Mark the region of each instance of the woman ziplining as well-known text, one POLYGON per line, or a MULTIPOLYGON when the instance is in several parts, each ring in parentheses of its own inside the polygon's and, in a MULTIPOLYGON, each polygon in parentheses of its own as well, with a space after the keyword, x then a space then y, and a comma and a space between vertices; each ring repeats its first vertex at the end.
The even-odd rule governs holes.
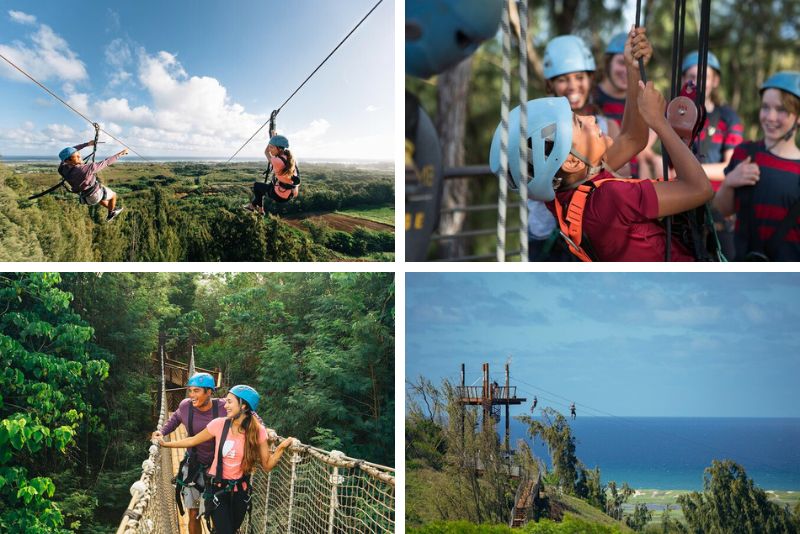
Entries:
POLYGON ((295 158, 289 149, 289 141, 285 136, 277 134, 275 123, 277 110, 272 112, 270 123, 270 138, 264 153, 268 161, 264 182, 253 182, 253 199, 242 207, 248 211, 255 212, 261 215, 265 215, 264 200, 265 195, 275 203, 284 203, 296 198, 299 194, 300 179, 298 166, 295 158))

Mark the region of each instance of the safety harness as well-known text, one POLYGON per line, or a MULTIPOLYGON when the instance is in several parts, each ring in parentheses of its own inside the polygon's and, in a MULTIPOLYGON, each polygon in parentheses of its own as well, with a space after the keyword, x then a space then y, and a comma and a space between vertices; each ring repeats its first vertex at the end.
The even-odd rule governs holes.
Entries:
MULTIPOLYGON (((62 186, 68 191, 73 192, 66 186, 66 178, 62 177, 61 181, 44 191, 28 197, 28 200, 33 200, 39 198, 55 191, 62 186)), ((82 203, 86 203, 85 198, 95 193, 98 187, 102 186, 96 174, 92 183, 89 188, 79 193, 80 197, 82 203)), ((98 123, 93 123, 95 130, 95 135, 94 139, 93 150, 87 161, 91 159, 91 163, 95 162, 97 146, 99 143, 99 137, 100 127, 98 123)))
MULTIPOLYGON (((212 512, 218 507, 220 503, 219 499, 223 496, 237 491, 246 492, 245 504, 247 504, 246 515, 250 513, 251 505, 251 477, 248 473, 239 479, 231 480, 225 480, 222 473, 223 465, 223 448, 228 434, 232 425, 231 419, 226 419, 222 431, 217 452, 217 462, 215 474, 206 485, 203 497, 205 504, 204 509, 201 516, 205 516, 206 525, 209 531, 214 534, 216 531, 212 524, 211 517, 212 512)), ((251 422, 255 425, 255 420, 251 422)))
MULTIPOLYGON (((300 184, 300 172, 296 163, 294 173, 291 178, 292 183, 285 182, 281 181, 273 171, 271 162, 269 162, 267 168, 264 172, 265 179, 265 183, 269 183, 272 187, 280 189, 284 191, 289 191, 288 197, 284 197, 276 193, 276 196, 283 202, 288 201, 297 196, 297 192, 300 184)), ((288 161, 284 156, 279 154, 277 157, 288 167, 288 161)))
MULTIPOLYGON (((205 489, 205 478, 204 474, 209 465, 202 464, 198 461, 196 447, 191 447, 186 452, 183 459, 180 463, 178 469, 177 474, 174 480, 175 488, 175 498, 180 514, 184 515, 183 503, 181 497, 182 489, 185 487, 194 488, 198 487, 198 481, 201 482, 199 489, 201 490, 205 489), (182 477, 184 466, 188 467, 186 476, 182 477)), ((188 424, 188 433, 190 437, 195 435, 193 428, 193 417, 194 411, 193 406, 189 403, 188 424)), ((218 403, 212 399, 213 418, 217 419, 219 410, 218 403)))
MULTIPOLYGON (((263 183, 268 183, 274 188, 289 192, 286 198, 276 192, 279 202, 286 202, 297 196, 297 192, 300 184, 300 172, 296 162, 293 176, 291 178, 291 183, 281 181, 273 171, 271 160, 268 159, 267 169, 263 173, 265 178, 263 183)), ((278 110, 273 110, 270 116, 269 125, 269 133, 270 137, 274 136, 277 132, 277 128, 276 123, 278 110)), ((288 167, 288 161, 281 153, 277 157, 283 162, 285 167, 288 167)))
POLYGON ((630 182, 641 182, 637 179, 615 178, 602 178, 597 180, 584 182, 577 187, 570 200, 565 212, 564 208, 558 199, 554 201, 557 219, 562 236, 568 244, 570 252, 582 261, 587 262, 597 261, 597 257, 588 239, 583 233, 582 227, 584 211, 589 198, 594 191, 605 183, 613 181, 630 182))

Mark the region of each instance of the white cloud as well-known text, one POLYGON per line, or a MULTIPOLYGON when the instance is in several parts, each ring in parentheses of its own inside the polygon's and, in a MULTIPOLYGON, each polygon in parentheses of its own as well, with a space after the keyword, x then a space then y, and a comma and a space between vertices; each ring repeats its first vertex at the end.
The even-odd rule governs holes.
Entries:
MULTIPOLYGON (((88 77, 84 64, 70 48, 67 42, 59 36, 47 25, 40 25, 37 31, 30 36, 31 46, 15 40, 11 45, 0 44, 0 52, 36 79, 43 81, 54 79, 66 81, 80 81, 88 77)), ((23 76, 4 62, 0 69, 0 75, 16 80, 25 80, 23 76)))
POLYGON ((368 113, 371 113, 379 110, 380 108, 380 107, 373 105, 369 104, 365 109, 368 113))
POLYGON ((153 124, 154 118, 150 109, 145 106, 139 106, 132 109, 127 99, 110 98, 104 101, 98 101, 93 108, 95 113, 106 121, 117 121, 130 123, 142 126, 148 126, 153 124))
POLYGON ((36 23, 36 17, 32 15, 19 11, 9 10, 8 13, 12 21, 22 24, 26 24, 31 25, 36 23))

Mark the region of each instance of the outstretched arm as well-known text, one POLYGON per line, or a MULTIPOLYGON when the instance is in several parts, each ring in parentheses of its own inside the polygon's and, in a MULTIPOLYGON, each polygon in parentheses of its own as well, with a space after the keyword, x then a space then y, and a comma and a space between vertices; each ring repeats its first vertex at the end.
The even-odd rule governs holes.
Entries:
POLYGON ((652 47, 646 36, 646 30, 643 26, 631 30, 625 45, 624 56, 626 61, 628 82, 626 100, 621 127, 621 132, 607 152, 606 161, 610 168, 617 169, 623 166, 646 147, 650 130, 638 110, 637 101, 640 90, 639 86, 640 76, 638 66, 638 59, 642 58, 647 63, 652 55, 652 47))
POLYGON ((292 438, 287 438, 279 444, 274 452, 270 452, 269 443, 266 439, 260 446, 261 465, 263 469, 268 472, 277 465, 285 449, 289 447, 293 443, 294 439, 292 438))
POLYGON ((171 442, 165 442, 163 438, 159 439, 159 444, 164 447, 171 448, 191 448, 214 438, 214 435, 210 433, 207 429, 203 429, 202 431, 194 436, 180 440, 171 442))

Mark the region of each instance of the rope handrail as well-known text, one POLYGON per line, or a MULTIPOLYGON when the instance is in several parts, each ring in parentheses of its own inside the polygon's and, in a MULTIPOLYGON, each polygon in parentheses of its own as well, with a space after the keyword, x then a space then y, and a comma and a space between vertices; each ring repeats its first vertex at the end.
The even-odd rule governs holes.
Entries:
POLYGON ((21 73, 56 99, 69 109, 91 124, 97 129, 116 141, 123 146, 144 160, 148 161, 147 159, 132 148, 116 137, 105 130, 97 127, 97 123, 93 121, 77 110, 52 91, 45 86, 2 54, 0 54, 0 57, 21 73))
POLYGON ((379 0, 369 11, 353 28, 336 46, 328 55, 295 90, 277 109, 272 111, 270 119, 265 122, 256 131, 226 162, 226 164, 230 162, 265 126, 275 119, 277 115, 280 111, 291 99, 314 75, 356 30, 375 10, 384 0, 379 0))

